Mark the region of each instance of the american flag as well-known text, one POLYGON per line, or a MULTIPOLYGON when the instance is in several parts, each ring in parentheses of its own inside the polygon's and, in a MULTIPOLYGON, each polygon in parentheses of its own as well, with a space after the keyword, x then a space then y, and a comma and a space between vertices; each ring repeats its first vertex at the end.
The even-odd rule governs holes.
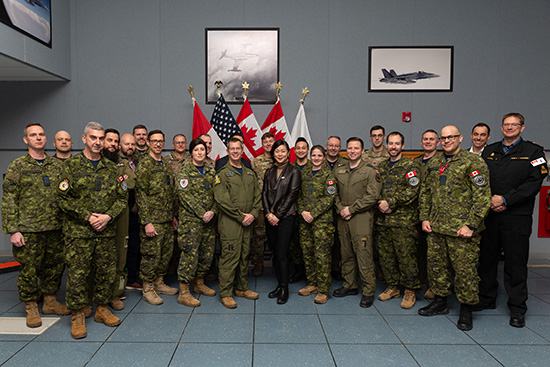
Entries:
POLYGON ((241 130, 237 124, 222 94, 220 94, 212 114, 211 121, 210 123, 222 141, 226 146, 231 135, 237 132, 242 134, 241 130))

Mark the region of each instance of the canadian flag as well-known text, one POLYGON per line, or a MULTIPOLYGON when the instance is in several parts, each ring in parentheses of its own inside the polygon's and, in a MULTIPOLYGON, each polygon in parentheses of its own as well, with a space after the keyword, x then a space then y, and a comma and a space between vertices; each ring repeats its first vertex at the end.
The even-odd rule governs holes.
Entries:
POLYGON ((281 105, 278 98, 276 103, 267 117, 262 126, 262 133, 271 132, 274 136, 276 141, 282 139, 286 141, 291 149, 291 163, 296 159, 294 152, 294 142, 287 126, 286 122, 281 105))
POLYGON ((195 98, 193 98, 193 130, 192 134, 193 140, 203 134, 207 134, 211 137, 212 141, 212 150, 209 155, 212 159, 216 160, 227 155, 226 147, 221 140, 209 122, 196 102, 195 98))
POLYGON ((304 107, 302 103, 300 103, 300 106, 294 122, 293 128, 291 134, 291 136, 297 139, 301 137, 305 138, 308 143, 310 148, 313 146, 309 131, 305 113, 304 107))
POLYGON ((250 161, 254 158, 264 153, 261 140, 262 132, 254 115, 247 98, 245 97, 244 103, 240 111, 236 121, 243 134, 247 150, 244 152, 250 161))

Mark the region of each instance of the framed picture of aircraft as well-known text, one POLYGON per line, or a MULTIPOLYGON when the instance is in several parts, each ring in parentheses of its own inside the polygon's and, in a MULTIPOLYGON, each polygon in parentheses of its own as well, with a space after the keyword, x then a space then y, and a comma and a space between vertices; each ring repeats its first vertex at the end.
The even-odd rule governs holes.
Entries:
POLYGON ((279 28, 206 28, 206 103, 216 103, 218 98, 216 82, 222 81, 221 91, 227 103, 242 104, 244 100, 242 85, 245 81, 250 85, 247 95, 250 103, 257 103, 274 104, 276 96, 276 84, 279 80, 279 28))
POLYGON ((0 0, 0 22, 51 48, 52 43, 51 10, 50 0, 0 0))
POLYGON ((369 52, 368 92, 451 92, 453 87, 453 62, 454 46, 418 46, 386 47, 370 46, 369 52))

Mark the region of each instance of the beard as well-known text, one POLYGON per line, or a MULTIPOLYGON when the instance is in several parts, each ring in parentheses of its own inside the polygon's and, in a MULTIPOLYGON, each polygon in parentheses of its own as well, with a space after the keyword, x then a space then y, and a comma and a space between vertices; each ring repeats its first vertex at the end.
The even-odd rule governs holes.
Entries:
POLYGON ((102 152, 103 156, 113 162, 116 163, 118 162, 119 157, 117 152, 112 152, 107 149, 103 149, 102 152))

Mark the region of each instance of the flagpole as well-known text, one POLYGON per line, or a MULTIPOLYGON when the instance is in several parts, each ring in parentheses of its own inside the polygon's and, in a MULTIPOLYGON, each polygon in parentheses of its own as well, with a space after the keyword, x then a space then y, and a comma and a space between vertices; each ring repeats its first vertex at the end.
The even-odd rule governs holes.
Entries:
POLYGON ((302 90, 302 100, 301 98, 300 102, 303 106, 306 97, 310 92, 307 87, 307 86, 303 89, 302 90))
POLYGON ((280 91, 282 88, 282 84, 279 80, 276 85, 276 100, 277 102, 280 98, 280 91))
POLYGON ((243 95, 245 102, 247 98, 247 92, 250 86, 246 81, 242 84, 243 91, 244 90, 243 95))
POLYGON ((189 85, 188 91, 190 94, 192 98, 193 105, 193 107, 195 103, 194 92, 194 87, 191 86, 193 85, 189 85))

